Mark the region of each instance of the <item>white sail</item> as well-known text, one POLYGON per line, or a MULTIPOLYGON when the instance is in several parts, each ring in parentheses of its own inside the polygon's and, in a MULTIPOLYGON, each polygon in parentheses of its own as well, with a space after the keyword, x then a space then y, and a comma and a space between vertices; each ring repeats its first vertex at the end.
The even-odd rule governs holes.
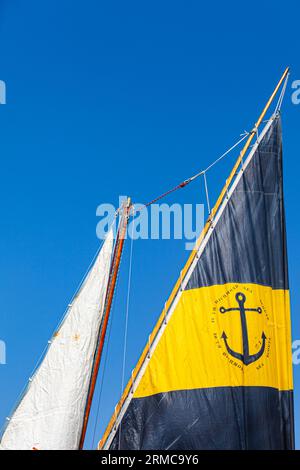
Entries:
POLYGON ((111 229, 98 255, 81 288, 70 306, 64 321, 58 331, 54 334, 49 348, 40 366, 32 378, 23 397, 9 421, 0 443, 0 449, 34 450, 55 449, 78 449, 92 368, 100 324, 103 313, 111 263, 113 246, 113 233, 111 229))

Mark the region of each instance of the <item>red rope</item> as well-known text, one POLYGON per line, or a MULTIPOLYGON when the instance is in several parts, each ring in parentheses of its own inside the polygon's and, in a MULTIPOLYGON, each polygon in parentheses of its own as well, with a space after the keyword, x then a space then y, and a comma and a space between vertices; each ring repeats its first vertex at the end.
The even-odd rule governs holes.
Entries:
POLYGON ((147 207, 151 205, 161 199, 165 197, 171 193, 186 186, 186 185, 190 183, 191 179, 188 179, 171 189, 154 199, 147 203, 144 207, 147 207))

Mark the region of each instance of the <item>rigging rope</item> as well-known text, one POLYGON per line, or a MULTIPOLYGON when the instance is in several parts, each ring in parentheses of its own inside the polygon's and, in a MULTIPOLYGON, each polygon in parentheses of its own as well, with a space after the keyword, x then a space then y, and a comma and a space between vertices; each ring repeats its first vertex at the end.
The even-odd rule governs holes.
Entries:
MULTIPOLYGON (((123 358, 122 369, 121 392, 121 397, 124 389, 125 377, 125 372, 126 360, 127 348, 128 326, 129 313, 130 293, 131 288, 132 268, 133 249, 134 233, 134 217, 132 223, 132 231, 130 251, 129 267, 128 276, 127 298, 126 299, 126 311, 125 322, 124 339, 123 358)), ((120 450, 121 436, 121 423, 120 421, 119 438, 119 448, 120 450)))
POLYGON ((179 189, 183 188, 193 181, 199 177, 203 175, 208 171, 221 160, 226 156, 233 150, 242 142, 249 136, 249 133, 245 131, 245 132, 239 140, 225 152, 213 162, 205 169, 192 176, 164 193, 147 203, 141 208, 138 209, 139 211, 153 204, 179 189))
MULTIPOLYGON (((152 200, 147 203, 141 208, 139 208, 139 211, 153 204, 179 189, 183 188, 191 182, 199 177, 203 175, 208 171, 233 150, 251 134, 246 131, 241 135, 241 138, 231 147, 219 157, 214 161, 205 169, 199 172, 193 176, 185 180, 181 183, 174 187, 152 200)), ((277 113, 280 112, 286 90, 289 77, 289 72, 285 79, 278 101, 273 115, 279 114, 277 113)), ((254 128, 251 132, 256 132, 258 135, 258 129, 254 128)))
POLYGON ((275 109, 275 113, 273 114, 277 114, 280 112, 282 105, 285 94, 290 73, 288 73, 284 82, 279 98, 275 109))
POLYGON ((224 153, 211 164, 203 171, 206 172, 212 168, 215 165, 222 159, 226 156, 233 150, 242 142, 249 136, 249 132, 245 131, 242 135, 241 133, 242 138, 239 140, 231 147, 224 153))
POLYGON ((210 216, 211 212, 209 197, 208 188, 206 176, 206 174, 204 171, 204 178, 205 190, 207 202, 208 212, 210 216))
POLYGON ((144 205, 144 207, 147 207, 153 204, 159 200, 165 197, 171 193, 179 189, 184 187, 191 182, 189 181, 191 180, 187 180, 183 182, 171 189, 144 205))

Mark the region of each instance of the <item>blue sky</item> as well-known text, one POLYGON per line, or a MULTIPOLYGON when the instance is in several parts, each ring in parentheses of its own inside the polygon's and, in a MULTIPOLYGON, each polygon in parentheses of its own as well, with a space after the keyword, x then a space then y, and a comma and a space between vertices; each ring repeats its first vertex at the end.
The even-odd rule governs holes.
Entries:
MULTIPOLYGON (((237 140, 243 129, 249 130, 286 65, 292 66, 291 81, 300 79, 299 39, 299 2, 228 2, 221 4, 188 1, 119 2, 52 0, 23 2, 2 0, 0 4, 0 43, 1 57, 0 78, 7 84, 7 104, 0 107, 1 141, 0 199, 1 203, 0 236, 0 337, 7 344, 7 366, 0 366, 1 399, 0 404, 0 422, 4 420, 33 368, 98 246, 96 235, 96 207, 103 202, 117 203, 119 195, 128 194, 136 201, 145 202, 206 166, 237 140)), ((128 378, 187 255, 182 241, 139 241, 134 244, 133 272, 126 373, 128 378)), ((298 202, 299 198, 299 129, 300 107, 292 104, 289 84, 283 114, 284 158, 284 174, 293 328, 293 339, 300 339, 300 296, 298 286, 300 266, 298 202)), ((86 445, 90 448, 100 437, 119 397, 121 385, 122 337, 124 326, 128 249, 127 245, 122 266, 118 294, 115 300, 107 365, 97 424, 96 413, 100 391, 98 387, 86 445)), ((199 181, 169 198, 170 202, 204 202, 203 187, 199 181)), ((212 200, 217 194, 234 160, 234 154, 211 173, 209 182, 212 200)), ((300 448, 300 364, 294 368, 297 447, 300 448)))

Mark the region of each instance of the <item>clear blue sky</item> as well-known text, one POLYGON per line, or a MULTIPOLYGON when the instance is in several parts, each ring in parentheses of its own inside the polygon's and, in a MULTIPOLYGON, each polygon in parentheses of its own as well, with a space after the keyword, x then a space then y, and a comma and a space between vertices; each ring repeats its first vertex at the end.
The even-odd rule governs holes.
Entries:
MULTIPOLYGON (((129 194, 135 201, 145 202, 204 167, 233 143, 244 129, 249 130, 286 65, 292 66, 291 82, 300 78, 299 37, 299 2, 248 2, 120 1, 29 0, 25 2, 2 0, 0 4, 0 46, 1 56, 0 79, 7 83, 7 104, 0 107, 0 190, 1 212, 0 225, 0 338, 7 343, 7 366, 0 366, 0 422, 7 416, 99 244, 96 235, 96 206, 103 202, 117 203, 118 195, 129 194)), ((137 241, 134 246, 133 274, 126 373, 128 377, 142 349, 148 335, 187 255, 182 241, 137 241)), ((292 105, 289 85, 283 114, 285 191, 294 340, 300 338, 299 306, 300 251, 299 246, 300 230, 298 213, 300 161, 299 154, 299 132, 300 106, 292 105)), ((94 442, 98 441, 120 395, 121 379, 122 332, 124 327, 128 245, 115 304, 108 361, 94 442)), ((204 202, 203 189, 199 181, 168 200, 174 202, 204 202)), ((217 194, 233 162, 232 156, 209 177, 212 196, 217 194)), ((300 449, 300 365, 294 367, 297 443, 300 449)), ((99 390, 98 386, 86 447, 92 446, 99 390)))

